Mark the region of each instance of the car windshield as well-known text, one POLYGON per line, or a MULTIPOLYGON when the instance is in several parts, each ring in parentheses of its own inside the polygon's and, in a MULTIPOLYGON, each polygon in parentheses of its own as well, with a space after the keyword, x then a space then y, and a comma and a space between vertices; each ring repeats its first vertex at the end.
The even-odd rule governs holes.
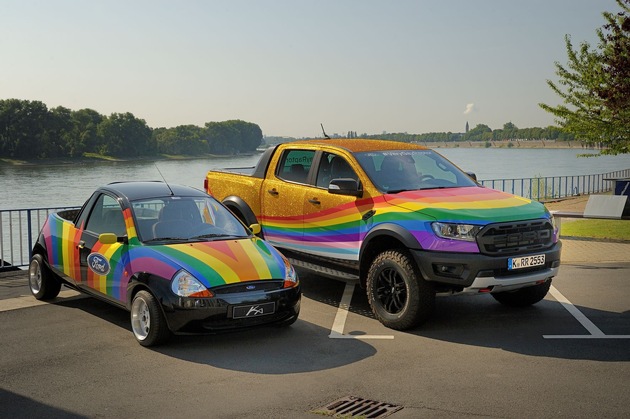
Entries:
POLYGON ((194 196, 195 197, 170 196, 166 197, 138 200, 131 202, 137 229, 138 238, 145 243, 151 242, 174 241, 201 241, 248 237, 250 233, 233 214, 212 197, 194 196))
POLYGON ((463 187, 469 187, 477 185, 469 176, 441 155, 431 150, 389 150, 383 151, 360 152, 355 154, 358 161, 377 189, 384 193, 394 193, 412 190, 463 187))

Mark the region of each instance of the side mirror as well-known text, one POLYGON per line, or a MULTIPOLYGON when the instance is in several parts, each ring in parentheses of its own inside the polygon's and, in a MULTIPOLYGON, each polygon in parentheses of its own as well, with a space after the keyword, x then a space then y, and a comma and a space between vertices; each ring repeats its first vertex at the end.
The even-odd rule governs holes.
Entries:
POLYGON ((101 235, 100 233, 98 240, 101 244, 105 244, 108 245, 116 243, 118 239, 117 235, 113 233, 102 233, 101 235))
POLYGON ((337 178, 331 180, 328 188, 328 192, 332 194, 352 196, 360 197, 364 194, 360 186, 359 182, 351 178, 337 178))
POLYGON ((256 235, 260 234, 261 230, 261 228, 260 224, 256 224, 251 224, 249 227, 250 231, 251 229, 252 234, 256 235))
POLYGON ((475 173, 471 172, 466 172, 466 174, 476 182, 477 182, 477 178, 475 173))

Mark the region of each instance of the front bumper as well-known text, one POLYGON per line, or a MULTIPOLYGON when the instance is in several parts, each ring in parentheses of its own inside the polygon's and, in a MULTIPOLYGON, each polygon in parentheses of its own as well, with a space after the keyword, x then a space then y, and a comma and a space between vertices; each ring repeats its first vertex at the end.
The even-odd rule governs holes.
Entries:
POLYGON ((490 256, 479 254, 439 252, 431 252, 423 250, 416 250, 412 251, 415 260, 424 278, 437 284, 443 284, 446 291, 461 293, 496 292, 507 291, 533 285, 554 277, 559 271, 562 243, 558 242, 549 249, 532 253, 506 256, 490 256), (545 254, 545 265, 515 270, 508 270, 508 258, 513 257, 518 257, 545 254))
POLYGON ((297 318, 300 310, 301 292, 299 284, 294 287, 267 292, 246 292, 220 295, 212 298, 174 298, 168 301, 163 300, 162 305, 169 328, 174 333, 208 333, 252 327, 265 324, 291 322, 297 318), (270 303, 274 303, 274 312, 270 314, 257 315, 241 318, 233 318, 234 307, 264 305, 270 303))

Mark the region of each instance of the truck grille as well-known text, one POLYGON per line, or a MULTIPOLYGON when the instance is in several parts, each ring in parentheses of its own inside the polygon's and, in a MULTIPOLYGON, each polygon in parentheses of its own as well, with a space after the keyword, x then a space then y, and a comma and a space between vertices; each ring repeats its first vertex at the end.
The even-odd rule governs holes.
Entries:
POLYGON ((553 244, 553 227, 550 221, 546 220, 530 220, 516 222, 491 224, 484 227, 477 236, 477 242, 481 253, 494 256, 499 255, 508 255, 533 252, 550 248, 553 244))

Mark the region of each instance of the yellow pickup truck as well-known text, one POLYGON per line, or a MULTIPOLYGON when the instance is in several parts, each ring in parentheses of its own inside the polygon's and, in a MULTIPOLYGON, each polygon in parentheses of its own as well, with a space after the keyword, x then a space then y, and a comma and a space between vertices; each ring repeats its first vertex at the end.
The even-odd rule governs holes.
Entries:
POLYGON ((258 224, 262 227, 260 234, 287 256, 294 265, 343 278, 354 277, 364 286, 374 315, 386 326, 400 330, 414 327, 427 320, 434 308, 436 294, 489 293, 498 301, 509 306, 527 306, 543 300, 560 265, 561 244, 553 218, 542 203, 480 186, 473 175, 466 173, 435 151, 418 145, 390 141, 355 139, 321 139, 286 143, 265 150, 255 168, 208 171, 204 188, 224 203, 247 225, 258 224))

